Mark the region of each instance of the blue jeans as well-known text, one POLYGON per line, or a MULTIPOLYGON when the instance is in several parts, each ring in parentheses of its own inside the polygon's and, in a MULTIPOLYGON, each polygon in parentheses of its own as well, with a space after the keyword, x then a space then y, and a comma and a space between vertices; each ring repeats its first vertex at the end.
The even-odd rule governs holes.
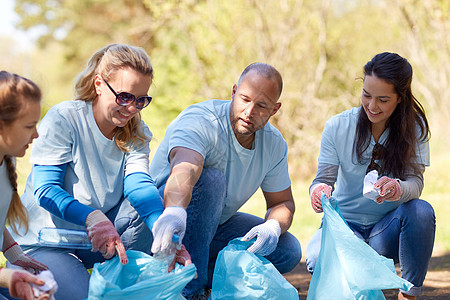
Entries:
POLYGON ((16 298, 11 297, 9 293, 9 289, 8 288, 0 287, 0 300, 5 300, 14 299, 16 298))
MULTIPOLYGON (((183 295, 189 298, 193 294, 202 294, 205 288, 211 288, 212 284, 212 278, 216 259, 218 254, 232 239, 244 236, 251 228, 264 222, 264 219, 248 214, 238 212, 223 224, 219 225, 219 222, 226 197, 226 180, 222 172, 218 170, 210 168, 205 168, 194 188, 191 200, 187 210, 187 223, 186 232, 183 242, 190 254, 193 262, 196 265, 198 277, 190 282, 183 291, 183 295)), ((284 233, 280 237, 276 250, 266 257, 282 274, 291 271, 299 262, 301 257, 301 249, 298 241, 291 233, 284 233)), ((160 189, 160 194, 163 195, 164 189, 164 185, 160 189)))
MULTIPOLYGON (((88 295, 89 280, 90 276, 87 269, 92 268, 94 264, 105 260, 99 252, 92 252, 88 250, 42 247, 31 247, 27 253, 29 255, 48 266, 55 278, 58 284, 58 290, 55 296, 56 299, 75 300, 86 299, 88 295)), ((113 222, 117 230, 126 249, 130 249, 139 250, 150 254, 151 244, 153 239, 150 231, 131 204, 126 199, 105 214, 113 222)))
MULTIPOLYGON (((403 293, 415 296, 422 294, 422 287, 427 271, 433 248, 435 235, 435 215, 432 206, 424 200, 414 199, 402 204, 396 209, 388 214, 377 223, 371 226, 364 226, 352 223, 348 223, 350 227, 356 235, 370 245, 377 253, 391 259, 400 264, 402 278, 406 279, 414 285, 409 291, 402 291, 403 293)), ((312 273, 319 255, 321 240, 321 228, 312 237, 308 244, 306 254, 306 264, 308 271, 312 273)))

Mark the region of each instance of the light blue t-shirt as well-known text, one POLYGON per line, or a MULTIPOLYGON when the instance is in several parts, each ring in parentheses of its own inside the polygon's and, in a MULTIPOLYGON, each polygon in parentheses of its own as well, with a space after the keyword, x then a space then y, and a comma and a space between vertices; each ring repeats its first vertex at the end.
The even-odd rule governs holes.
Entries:
POLYGON ((0 189, 1 193, 0 196, 0 252, 3 247, 3 231, 5 227, 7 214, 9 209, 13 193, 11 184, 9 180, 9 176, 5 161, 4 160, 0 166, 0 189))
MULTIPOLYGON (((140 128, 148 139, 138 146, 134 146, 130 152, 123 152, 117 146, 114 140, 110 140, 102 134, 95 121, 92 109, 92 102, 78 100, 59 103, 50 109, 40 123, 38 130, 39 136, 33 143, 30 160, 33 165, 55 165, 68 164, 66 170, 62 188, 82 204, 100 210, 105 213, 115 206, 123 199, 124 179, 126 175, 136 172, 143 172, 148 174, 149 158, 149 142, 151 138, 151 133, 145 123, 141 122, 140 128)), ((33 194, 32 175, 28 179, 22 199, 30 214, 30 227, 28 233, 22 237, 15 236, 17 243, 24 245, 36 244, 38 231, 43 227, 53 227, 85 230, 85 226, 80 226, 64 220, 51 214, 37 203, 33 194)), ((22 234, 26 233, 22 230, 22 234)))
MULTIPOLYGON (((368 226, 376 223, 389 212, 398 207, 401 203, 398 201, 386 201, 380 204, 363 196, 363 183, 367 168, 370 162, 373 148, 376 142, 371 135, 370 145, 363 155, 367 158, 367 163, 362 165, 357 162, 356 155, 353 155, 353 143, 354 143, 360 107, 355 107, 332 117, 326 123, 322 134, 320 154, 318 159, 319 163, 335 165, 339 166, 335 190, 334 189, 333 196, 338 202, 342 214, 347 221, 354 223, 368 226)), ((426 142, 419 145, 417 150, 417 163, 429 166, 430 162, 429 151, 429 144, 426 142)), ((379 143, 383 144, 388 137, 389 131, 385 130, 379 139, 379 143)))
POLYGON ((204 159, 204 168, 216 168, 224 173, 227 183, 227 196, 220 221, 221 225, 227 220, 256 192, 259 187, 265 192, 278 192, 287 189, 291 184, 288 172, 287 155, 287 145, 280 132, 274 127, 268 123, 260 130, 256 132, 253 149, 249 150, 241 146, 235 136, 230 123, 229 110, 231 101, 219 100, 210 100, 191 106, 184 110, 169 126, 161 143, 156 151, 150 167, 150 173, 158 188, 166 183, 170 170, 170 151, 175 147, 183 147, 194 150, 202 155, 204 159))

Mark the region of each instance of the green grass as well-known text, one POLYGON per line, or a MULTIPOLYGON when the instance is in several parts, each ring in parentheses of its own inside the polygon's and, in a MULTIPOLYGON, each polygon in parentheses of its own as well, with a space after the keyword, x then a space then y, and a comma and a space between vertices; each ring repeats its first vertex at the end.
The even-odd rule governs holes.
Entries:
POLYGON ((450 194, 449 169, 450 171, 450 156, 448 155, 450 146, 450 139, 446 132, 442 132, 436 131, 431 142, 431 166, 427 168, 424 176, 425 178, 425 186, 421 198, 428 201, 433 206, 436 216, 436 228, 435 253, 439 253, 450 252, 450 220, 448 216, 450 215, 450 208, 448 199, 450 194))

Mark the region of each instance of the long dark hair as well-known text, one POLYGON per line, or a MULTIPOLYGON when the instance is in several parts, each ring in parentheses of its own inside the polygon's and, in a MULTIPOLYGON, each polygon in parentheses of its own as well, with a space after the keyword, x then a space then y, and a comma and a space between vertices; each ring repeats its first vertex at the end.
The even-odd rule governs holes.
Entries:
MULTIPOLYGON (((389 136, 383 145, 385 150, 381 162, 381 171, 383 175, 392 174, 395 178, 405 179, 407 172, 413 171, 416 172, 419 167, 415 162, 417 145, 422 142, 426 142, 430 136, 430 131, 428 123, 423 107, 412 93, 411 86, 413 71, 409 62, 404 58, 395 53, 384 52, 376 55, 364 66, 364 76, 375 76, 393 85, 396 93, 400 97, 400 101, 386 124, 386 129, 389 128, 389 136)), ((370 143, 371 128, 372 124, 369 120, 363 108, 361 108, 356 129, 356 137, 354 143, 354 150, 359 164, 364 164, 367 158, 363 156, 370 143)))

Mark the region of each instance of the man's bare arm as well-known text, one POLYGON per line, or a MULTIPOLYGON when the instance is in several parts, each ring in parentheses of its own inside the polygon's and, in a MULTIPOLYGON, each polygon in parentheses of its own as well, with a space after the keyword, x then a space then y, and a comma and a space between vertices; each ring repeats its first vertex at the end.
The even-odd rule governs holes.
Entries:
POLYGON ((202 155, 195 151, 184 147, 175 147, 170 151, 171 172, 167 180, 164 193, 164 199, 165 207, 174 206, 179 206, 186 209, 191 199, 193 188, 197 182, 202 172, 204 160, 202 155))
POLYGON ((284 233, 288 230, 292 223, 293 217, 295 210, 295 205, 291 189, 291 187, 279 192, 263 192, 267 205, 267 212, 264 220, 273 219, 278 221, 281 229, 281 233, 284 233))

